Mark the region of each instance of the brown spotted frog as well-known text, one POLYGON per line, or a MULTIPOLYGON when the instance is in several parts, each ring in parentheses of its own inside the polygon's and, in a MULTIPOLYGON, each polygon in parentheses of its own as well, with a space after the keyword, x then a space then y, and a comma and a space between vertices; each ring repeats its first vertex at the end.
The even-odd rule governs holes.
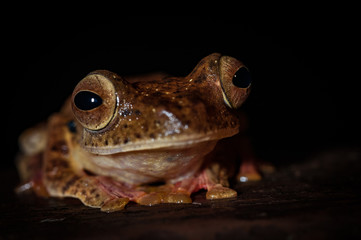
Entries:
MULTIPOLYGON (((18 193, 32 188, 39 196, 64 197, 74 197, 80 199, 87 206, 100 208, 104 211, 109 212, 123 209, 130 200, 143 205, 152 205, 162 203, 192 203, 191 194, 202 189, 207 190, 206 199, 232 198, 237 196, 237 192, 229 187, 228 179, 237 165, 229 166, 232 158, 239 158, 242 143, 230 144, 228 140, 222 140, 236 135, 245 123, 238 110, 249 94, 251 83, 249 72, 243 63, 234 58, 215 53, 203 58, 187 77, 175 77, 160 73, 131 77, 122 77, 109 71, 101 70, 91 72, 77 84, 71 96, 66 102, 60 112, 51 115, 48 121, 24 132, 20 137, 21 153, 18 158, 17 164, 23 183, 18 188, 18 193), (222 153, 222 149, 226 149, 226 153, 222 153)), ((259 175, 249 160, 244 162, 237 177, 258 179, 259 175)))

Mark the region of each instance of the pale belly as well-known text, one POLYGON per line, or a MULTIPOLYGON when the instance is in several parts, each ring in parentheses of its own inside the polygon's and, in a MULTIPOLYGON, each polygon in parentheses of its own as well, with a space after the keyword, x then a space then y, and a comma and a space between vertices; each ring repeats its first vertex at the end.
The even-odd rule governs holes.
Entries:
POLYGON ((209 141, 194 144, 185 148, 167 148, 152 150, 146 150, 120 153, 109 155, 99 155, 88 153, 83 150, 74 152, 73 157, 79 167, 89 170, 96 175, 108 176, 123 182, 136 185, 161 181, 173 183, 194 175, 199 169, 203 163, 205 155, 213 150, 217 141, 209 141))

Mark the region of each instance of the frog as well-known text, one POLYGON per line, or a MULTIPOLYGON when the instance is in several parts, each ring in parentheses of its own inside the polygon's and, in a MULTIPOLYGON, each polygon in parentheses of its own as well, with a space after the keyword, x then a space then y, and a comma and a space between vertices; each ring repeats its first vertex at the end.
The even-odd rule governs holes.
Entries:
POLYGON ((233 138, 240 140, 239 133, 247 123, 240 110, 241 106, 250 94, 252 80, 248 68, 236 58, 218 53, 213 53, 203 58, 186 77, 176 77, 160 72, 131 76, 122 76, 107 70, 96 70, 85 76, 75 87, 72 95, 68 97, 60 111, 51 115, 45 122, 24 131, 19 138, 20 150, 17 159, 17 165, 22 184, 15 190, 19 193, 31 190, 38 196, 63 198, 68 197, 77 198, 85 205, 106 212, 121 211, 130 202, 148 206, 164 203, 192 203, 192 194, 204 189, 208 200, 236 198, 238 193, 230 187, 230 177, 237 175, 237 179, 260 179, 260 174, 249 151, 243 147, 242 141, 231 143, 233 138), (230 160, 241 156, 246 156, 239 166, 230 160))

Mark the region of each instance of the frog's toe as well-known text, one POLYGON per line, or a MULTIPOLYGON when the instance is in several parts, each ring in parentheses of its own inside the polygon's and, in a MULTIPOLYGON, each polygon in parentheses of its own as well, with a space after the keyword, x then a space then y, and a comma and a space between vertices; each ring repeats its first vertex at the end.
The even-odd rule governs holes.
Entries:
POLYGON ((136 202, 141 205, 145 205, 150 206, 158 204, 162 202, 163 194, 156 192, 151 192, 153 193, 146 194, 139 198, 136 202))
POLYGON ((124 208, 129 201, 129 199, 127 198, 114 198, 104 203, 101 207, 101 211, 106 212, 113 212, 118 211, 124 209, 124 208))
POLYGON ((237 196, 237 192, 234 190, 223 186, 219 184, 216 185, 210 189, 208 191, 206 194, 206 198, 210 200, 217 199, 230 198, 235 197, 237 196))
POLYGON ((192 201, 189 195, 182 193, 170 193, 165 196, 163 200, 164 203, 192 203, 192 201))

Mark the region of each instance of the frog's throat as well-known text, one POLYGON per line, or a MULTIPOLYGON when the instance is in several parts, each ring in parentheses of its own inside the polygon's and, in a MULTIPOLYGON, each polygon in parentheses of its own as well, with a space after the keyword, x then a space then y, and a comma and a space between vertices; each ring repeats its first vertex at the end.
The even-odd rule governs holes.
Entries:
POLYGON ((106 155, 124 152, 152 150, 163 149, 171 149, 188 148, 198 143, 212 141, 216 141, 225 138, 233 136, 239 132, 239 128, 228 129, 218 130, 217 133, 209 134, 200 134, 191 136, 187 135, 182 135, 178 136, 168 137, 157 139, 148 139, 140 141, 127 144, 122 144, 111 146, 99 146, 99 145, 95 147, 82 145, 82 148, 91 153, 96 154, 102 155, 106 155))

